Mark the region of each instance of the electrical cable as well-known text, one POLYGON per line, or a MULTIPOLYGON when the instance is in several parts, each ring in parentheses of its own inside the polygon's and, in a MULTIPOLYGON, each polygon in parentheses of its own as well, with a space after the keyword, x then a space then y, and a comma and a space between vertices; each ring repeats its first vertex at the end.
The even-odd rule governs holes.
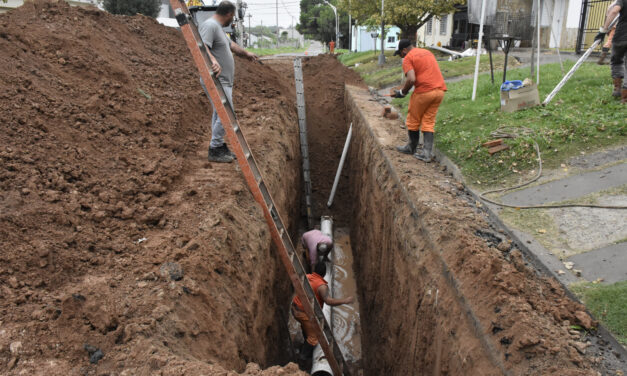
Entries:
MULTIPOLYGON (((557 208, 582 207, 608 209, 627 209, 627 206, 590 204, 561 204, 539 205, 515 205, 500 203, 484 196, 493 193, 509 191, 526 186, 538 180, 542 176, 543 165, 540 151, 537 142, 533 139, 534 146, 539 166, 537 174, 531 179, 523 183, 510 187, 495 189, 482 192, 477 196, 487 202, 498 206, 519 209, 544 209, 557 208)), ((514 139, 523 136, 531 136, 535 134, 534 130, 527 127, 503 126, 490 133, 490 136, 494 138, 509 138, 514 139)))

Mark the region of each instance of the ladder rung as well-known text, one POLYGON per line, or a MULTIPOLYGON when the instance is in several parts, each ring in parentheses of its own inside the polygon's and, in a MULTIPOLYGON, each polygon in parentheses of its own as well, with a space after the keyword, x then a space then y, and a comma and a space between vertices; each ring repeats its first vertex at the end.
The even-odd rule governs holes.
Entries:
POLYGON ((227 98, 221 98, 222 103, 225 104, 228 102, 227 98))
POLYGON ((250 151, 246 151, 244 154, 246 159, 249 159, 251 155, 250 151))
POLYGON ((234 132, 238 132, 240 129, 240 127, 236 124, 234 124, 233 127, 234 132))
POLYGON ((272 211, 274 207, 273 203, 271 203, 268 205, 268 209, 271 214, 272 214, 272 211))

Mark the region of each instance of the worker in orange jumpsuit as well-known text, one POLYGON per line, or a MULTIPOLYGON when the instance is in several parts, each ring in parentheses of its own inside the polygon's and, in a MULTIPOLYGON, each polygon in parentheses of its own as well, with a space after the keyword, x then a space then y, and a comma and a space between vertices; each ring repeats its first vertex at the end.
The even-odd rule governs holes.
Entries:
POLYGON ((333 54, 334 54, 335 43, 334 41, 330 41, 329 44, 330 53, 333 54))
MULTIPOLYGON (((342 299, 335 299, 331 297, 324 277, 326 274, 326 262, 318 262, 313 273, 307 275, 308 280, 315 294, 315 296, 321 309, 324 303, 332 306, 336 306, 344 304, 350 304, 354 301, 353 297, 349 297, 342 299)), ((303 336, 305 340, 299 356, 302 361, 312 357, 313 349, 319 343, 314 330, 314 326, 305 312, 300 299, 296 296, 293 300, 291 309, 293 317, 301 324, 301 328, 303 332, 303 336)))
POLYGON ((434 142, 434 129, 437 112, 447 88, 437 62, 434 55, 428 50, 414 47, 409 39, 401 39, 394 55, 400 55, 403 59, 402 67, 406 77, 406 81, 403 88, 395 91, 394 97, 399 98, 405 97, 413 86, 414 90, 411 96, 406 121, 409 139, 407 145, 396 147, 399 152, 407 154, 412 154, 418 159, 428 163, 432 161, 432 150, 434 142), (420 130, 422 131, 424 143, 422 150, 416 151, 419 141, 420 130))

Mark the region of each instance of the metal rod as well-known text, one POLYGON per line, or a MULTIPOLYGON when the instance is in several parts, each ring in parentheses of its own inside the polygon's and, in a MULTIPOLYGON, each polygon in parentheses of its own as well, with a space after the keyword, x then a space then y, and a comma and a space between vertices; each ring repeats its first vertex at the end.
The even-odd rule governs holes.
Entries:
POLYGON ((351 123, 345 143, 344 147, 338 168, 336 174, 334 182, 329 199, 326 206, 331 208, 336 191, 341 173, 345 160, 348 150, 350 142, 352 135, 352 123, 351 123))
MULTIPOLYGON (((542 103, 542 105, 548 104, 561 89, 588 57, 591 53, 601 42, 600 40, 595 40, 592 45, 588 49, 569 71, 546 98, 542 103)), ((608 29, 609 30, 618 22, 619 16, 617 16, 610 25, 608 29)))
POLYGON ((481 44, 483 36, 483 30, 486 4, 486 0, 483 0, 481 5, 480 28, 478 38, 477 53, 475 65, 474 80, 473 82, 472 101, 474 101, 476 97, 476 94, 478 79, 480 60, 481 48, 481 44))
POLYGON ((540 39, 541 27, 541 0, 537 0, 537 57, 536 55, 537 61, 536 72, 537 76, 536 85, 539 85, 540 81, 540 55, 541 49, 540 47, 541 43, 540 39))

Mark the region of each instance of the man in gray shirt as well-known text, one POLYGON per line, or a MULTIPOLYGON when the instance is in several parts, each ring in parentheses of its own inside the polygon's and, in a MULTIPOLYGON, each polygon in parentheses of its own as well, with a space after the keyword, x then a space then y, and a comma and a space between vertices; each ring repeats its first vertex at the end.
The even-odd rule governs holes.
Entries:
MULTIPOLYGON (((199 27, 199 32, 203 41, 209 47, 213 73, 217 75, 232 108, 233 108, 232 92, 233 88, 235 66, 232 52, 253 61, 257 59, 256 55, 247 51, 228 38, 223 28, 231 24, 233 20, 236 9, 235 5, 229 1, 222 1, 218 6, 216 12, 213 16, 202 23, 199 27)), ((214 106, 212 121, 212 137, 209 149, 209 153, 208 157, 209 161, 227 163, 231 162, 235 159, 235 155, 229 150, 224 140, 225 131, 216 111, 214 106)), ((206 93, 206 88, 201 78, 201 83, 206 93)))

